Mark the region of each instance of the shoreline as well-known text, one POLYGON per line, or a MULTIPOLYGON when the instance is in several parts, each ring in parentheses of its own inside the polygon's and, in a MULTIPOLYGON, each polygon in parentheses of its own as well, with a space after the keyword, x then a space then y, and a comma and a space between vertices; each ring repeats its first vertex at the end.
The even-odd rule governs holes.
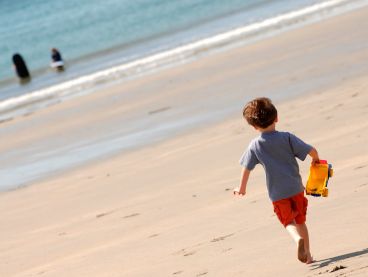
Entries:
MULTIPOLYGON (((366 6, 367 2, 363 0, 358 0, 353 3, 343 0, 331 0, 326 2, 315 4, 268 18, 257 21, 207 37, 198 38, 198 40, 187 42, 183 45, 178 45, 168 49, 161 47, 159 52, 147 53, 138 59, 118 58, 119 62, 111 63, 106 60, 116 60, 116 56, 126 56, 106 50, 109 55, 97 55, 96 60, 101 62, 89 64, 93 69, 86 69, 87 63, 76 63, 77 67, 57 75, 48 76, 48 80, 43 80, 36 76, 34 81, 26 86, 19 87, 13 84, 3 90, 6 95, 11 94, 14 89, 16 90, 15 97, 5 97, 0 104, 0 121, 6 121, 25 114, 29 110, 37 110, 41 107, 47 106, 99 90, 106 89, 117 84, 139 78, 191 62, 204 57, 214 55, 231 49, 245 46, 283 33, 326 20, 330 18, 357 10, 366 6), (97 64, 111 64, 108 68, 97 64)), ((40 70, 44 72, 51 71, 45 68, 40 70)))
MULTIPOLYGON (((57 277, 62 276, 130 277, 153 276, 233 276, 331 276, 335 267, 342 267, 335 274, 367 275, 368 252, 366 242, 368 215, 362 211, 368 195, 368 150, 366 144, 368 136, 366 117, 368 109, 368 66, 365 62, 368 58, 368 31, 358 27, 366 22, 368 7, 249 45, 125 83, 98 93, 62 103, 3 124, 0 133, 4 141, 0 146, 0 164, 3 185, 7 174, 26 175, 21 170, 10 171, 15 162, 23 159, 37 165, 38 160, 67 159, 67 154, 86 146, 92 152, 96 143, 118 139, 135 130, 145 130, 197 116, 231 109, 228 114, 215 119, 214 124, 186 125, 179 128, 181 133, 133 151, 116 153, 113 157, 98 159, 94 162, 21 189, 0 194, 0 216, 2 223, 0 249, 0 275, 10 277, 37 276, 57 277), (274 99, 280 115, 278 129, 294 133, 317 148, 321 158, 332 163, 335 173, 329 184, 331 194, 326 198, 309 198, 308 219, 313 254, 317 262, 309 266, 296 261, 295 246, 275 217, 265 189, 263 169, 258 165, 251 176, 246 197, 234 198, 231 190, 238 185, 241 170, 238 160, 243 150, 257 133, 244 123, 239 112, 248 99, 263 95, 274 99), (285 101, 281 97, 292 98, 285 101)), ((309 161, 299 163, 304 182, 308 172, 309 161)))
POLYGON ((208 124, 231 117, 239 111, 245 101, 258 95, 265 95, 276 101, 328 88, 351 78, 366 74, 368 66, 361 62, 367 57, 363 47, 366 43, 364 30, 351 32, 352 25, 350 18, 358 21, 365 14, 366 8, 277 36, 257 43, 209 56, 182 66, 165 70, 100 91, 74 100, 61 103, 36 112, 30 111, 26 116, 3 123, 0 132, 4 141, 1 147, 0 172, 3 178, 3 187, 19 187, 26 181, 36 181, 40 175, 45 176, 81 165, 89 160, 96 161, 117 153, 123 153, 127 146, 133 148, 145 146, 152 139, 156 142, 208 124), (349 34, 342 38, 341 33, 349 34), (328 47, 333 47, 333 53, 328 47), (23 174, 13 174, 18 171, 23 174))

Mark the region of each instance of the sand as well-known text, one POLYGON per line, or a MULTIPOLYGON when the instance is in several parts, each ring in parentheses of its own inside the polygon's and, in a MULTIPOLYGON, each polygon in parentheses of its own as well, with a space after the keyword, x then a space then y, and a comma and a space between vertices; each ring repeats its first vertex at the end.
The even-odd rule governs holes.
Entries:
MULTIPOLYGON (((209 56, 197 61, 109 88, 95 94, 74 99, 21 118, 2 124, 2 152, 14 149, 28 149, 38 143, 46 148, 103 133, 142 114, 157 117, 157 122, 184 117, 200 111, 212 112, 223 104, 233 104, 230 112, 176 134, 130 151, 121 152, 24 188, 0 194, 0 276, 237 276, 368 276, 368 215, 365 201, 368 196, 368 120, 368 69, 367 62, 368 30, 364 28, 368 12, 365 8, 252 44, 209 56), (239 184, 240 170, 238 159, 249 142, 257 133, 242 121, 241 108, 245 101, 257 95, 274 96, 279 112, 278 129, 292 132, 317 148, 321 157, 333 164, 335 174, 330 183, 329 198, 309 198, 308 224, 315 263, 307 266, 296 259, 296 247, 273 213, 272 205, 267 196, 263 170, 259 165, 251 174, 246 197, 234 197, 231 190, 239 184)), ((308 173, 309 161, 299 163, 304 181, 308 173)))

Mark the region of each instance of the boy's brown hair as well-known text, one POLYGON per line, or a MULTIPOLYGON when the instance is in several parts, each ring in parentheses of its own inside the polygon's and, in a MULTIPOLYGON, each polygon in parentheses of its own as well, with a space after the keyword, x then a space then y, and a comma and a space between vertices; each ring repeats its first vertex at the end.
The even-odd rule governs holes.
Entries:
POLYGON ((247 103, 243 110, 243 116, 247 121, 250 125, 264 129, 271 125, 275 121, 277 117, 277 110, 269 98, 261 97, 263 98, 257 98, 247 103))

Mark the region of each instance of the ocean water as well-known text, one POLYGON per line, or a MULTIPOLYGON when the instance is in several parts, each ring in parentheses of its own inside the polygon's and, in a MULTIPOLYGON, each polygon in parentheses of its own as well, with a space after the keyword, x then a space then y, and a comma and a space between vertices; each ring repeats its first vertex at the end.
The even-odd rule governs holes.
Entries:
POLYGON ((20 1, 0 0, 0 121, 79 95, 92 92, 102 84, 106 85, 187 61, 239 43, 246 43, 258 38, 310 21, 316 20, 367 4, 366 0, 218 0, 138 0, 134 1, 122 0, 66 0, 62 1, 24 0, 20 1), (24 57, 32 76, 32 81, 24 86, 19 84, 12 67, 11 58, 16 51, 24 57), (49 68, 51 47, 59 48, 66 63, 66 71, 62 73, 55 73, 49 68))
MULTIPOLYGON (((215 0, 211 1, 207 0, 140 0, 136 1, 122 0, 107 0, 102 2, 95 0, 76 0, 54 1, 32 0, 15 1, 11 0, 2 0, 0 12, 0 28, 1 40, 0 51, 2 58, 0 62, 1 79, 12 77, 10 58, 14 52, 20 52, 26 59, 30 67, 35 71, 45 69, 49 62, 49 48, 54 47, 60 48, 67 59, 71 62, 81 59, 94 59, 90 56, 101 54, 100 52, 117 49, 142 47, 147 49, 146 43, 161 37, 169 37, 174 34, 191 29, 197 29, 186 37, 176 38, 178 43, 208 35, 205 30, 199 30, 202 25, 227 17, 231 19, 232 15, 244 12, 248 14, 242 23, 248 23, 253 20, 307 4, 319 1, 302 1, 226 0, 228 1, 215 0)), ((217 31, 223 31, 232 26, 228 22, 224 22, 223 28, 216 27, 217 31)), ((144 49, 136 49, 133 54, 140 55, 144 49)), ((151 49, 162 45, 149 44, 151 49)))

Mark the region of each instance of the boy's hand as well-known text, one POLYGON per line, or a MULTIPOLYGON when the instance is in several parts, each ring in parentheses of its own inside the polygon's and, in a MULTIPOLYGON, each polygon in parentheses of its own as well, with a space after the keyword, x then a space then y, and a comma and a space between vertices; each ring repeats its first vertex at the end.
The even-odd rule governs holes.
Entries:
POLYGON ((239 187, 237 188, 235 188, 233 192, 235 196, 236 195, 239 195, 244 196, 246 194, 245 190, 243 191, 241 191, 239 187))
POLYGON ((315 158, 317 159, 312 159, 312 162, 311 163, 313 166, 320 163, 319 158, 315 158))
POLYGON ((314 148, 312 148, 310 152, 309 151, 309 155, 312 157, 312 161, 311 163, 313 166, 319 163, 319 156, 317 150, 314 148))

